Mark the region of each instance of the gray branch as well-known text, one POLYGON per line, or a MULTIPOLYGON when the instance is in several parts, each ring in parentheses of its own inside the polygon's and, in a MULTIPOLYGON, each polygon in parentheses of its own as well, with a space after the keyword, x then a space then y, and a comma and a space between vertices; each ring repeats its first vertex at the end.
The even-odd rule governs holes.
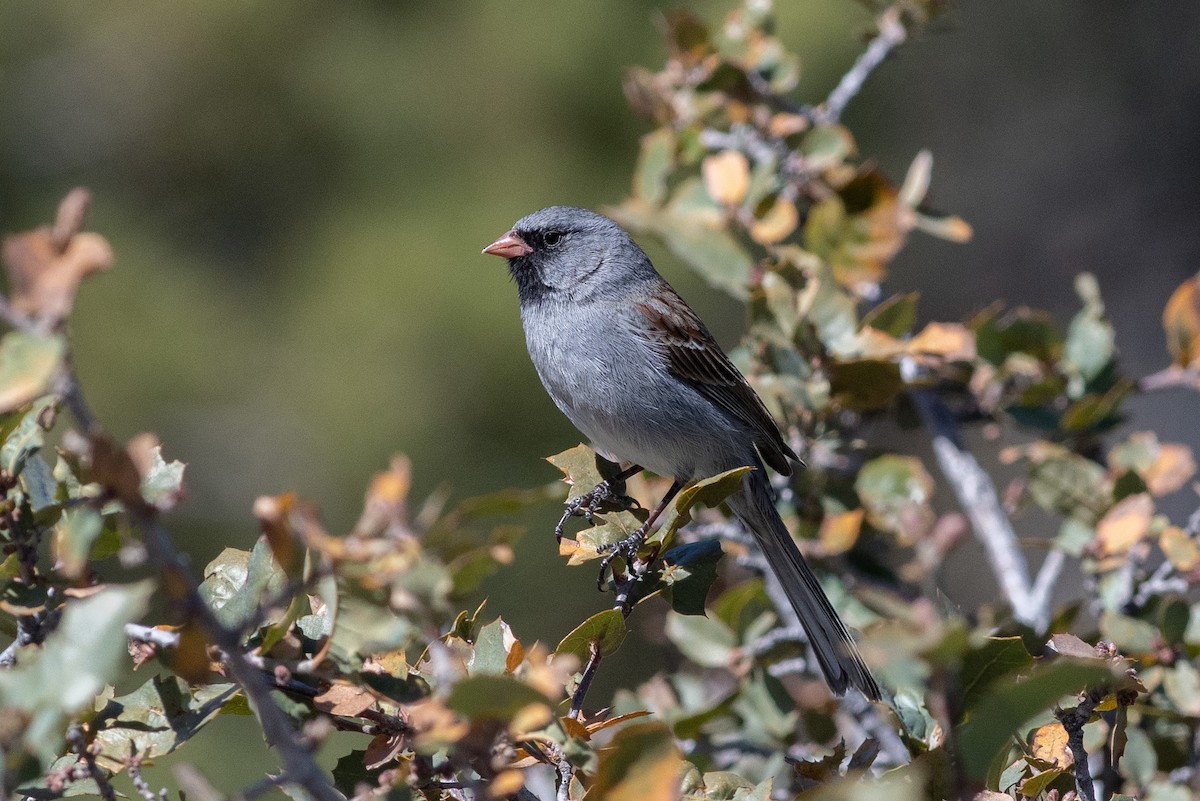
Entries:
POLYGON ((890 52, 905 41, 907 33, 901 21, 899 9, 894 5, 884 10, 878 20, 878 32, 852 67, 841 79, 823 104, 814 111, 818 122, 829 124, 836 123, 849 103, 858 93, 869 76, 882 62, 890 52))
POLYGON ((956 422, 939 397, 929 390, 913 390, 910 394, 924 424, 933 434, 933 450, 943 475, 951 487, 977 538, 984 547, 989 564, 1017 620, 1041 632, 1049 625, 1052 589, 1064 562, 1062 552, 1052 551, 1045 561, 1035 583, 1031 582, 1029 568, 1011 523, 1004 511, 993 482, 961 440, 956 422))

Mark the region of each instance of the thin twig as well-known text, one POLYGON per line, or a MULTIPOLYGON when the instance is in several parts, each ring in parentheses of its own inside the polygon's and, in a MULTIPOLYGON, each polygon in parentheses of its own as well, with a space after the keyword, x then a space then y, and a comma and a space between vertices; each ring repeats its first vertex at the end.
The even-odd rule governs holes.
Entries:
POLYGON ((101 797, 106 801, 116 801, 116 792, 108 777, 108 773, 97 763, 96 755, 89 746, 82 729, 78 723, 72 723, 67 729, 66 738, 87 766, 89 775, 96 783, 101 797))
POLYGON ((858 93, 869 76, 882 62, 890 52, 905 41, 907 33, 901 21, 899 9, 894 5, 883 11, 878 20, 878 34, 874 37, 849 71, 844 75, 823 104, 814 111, 818 122, 829 124, 837 122, 848 104, 858 93))
POLYGON ((589 659, 583 671, 576 689, 572 696, 572 702, 569 717, 579 720, 582 716, 582 704, 597 670, 601 659, 599 644, 593 640, 590 644, 589 659))

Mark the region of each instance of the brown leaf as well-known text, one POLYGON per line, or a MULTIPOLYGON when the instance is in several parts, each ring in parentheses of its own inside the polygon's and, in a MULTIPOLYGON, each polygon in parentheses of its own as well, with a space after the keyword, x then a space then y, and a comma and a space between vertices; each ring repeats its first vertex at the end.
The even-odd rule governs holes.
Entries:
POLYGON ((259 521, 261 529, 276 561, 287 575, 292 576, 297 574, 302 567, 304 555, 304 548, 291 524, 291 514, 303 504, 294 493, 289 492, 278 496, 261 496, 256 499, 252 507, 252 512, 259 521))
POLYGON ((1100 556, 1110 556, 1125 553, 1148 532, 1151 519, 1154 513, 1154 502, 1148 493, 1139 493, 1125 498, 1112 507, 1097 524, 1095 546, 1100 556))
POLYGON ((141 475, 133 459, 126 449, 121 447, 109 436, 101 434, 91 437, 91 480, 100 484, 130 509, 148 510, 149 506, 145 502, 141 494, 141 475))
POLYGON ((411 485, 411 463, 407 456, 401 454, 393 457, 388 470, 375 475, 366 493, 363 511, 353 530, 357 536, 377 536, 385 532, 391 537, 398 539, 411 539, 415 536, 409 525, 406 502, 411 485))
POLYGON ((717 202, 724 205, 735 205, 741 202, 748 190, 750 181, 749 162, 744 154, 733 150, 727 150, 706 157, 701 164, 701 171, 705 187, 709 195, 717 202))
POLYGON ((44 227, 8 237, 4 240, 3 257, 8 272, 13 307, 26 316, 55 324, 66 318, 70 313, 78 286, 86 276, 111 267, 113 256, 110 246, 104 238, 94 233, 77 233, 88 203, 87 190, 77 189, 67 195, 60 205, 54 227, 44 227))
POLYGON ((1200 357, 1200 274, 1183 282, 1170 297, 1164 309, 1162 320, 1168 348, 1176 365, 1186 368, 1195 365, 1200 357))
POLYGON ((1074 763, 1073 755, 1068 746, 1069 735, 1061 723, 1056 722, 1042 726, 1035 731, 1031 744, 1032 755, 1044 761, 1052 763, 1058 767, 1063 768, 1070 766, 1074 763))
POLYGON ((377 702, 374 694, 362 687, 340 680, 335 680, 327 690, 314 698, 314 705, 317 709, 326 713, 336 715, 357 716, 377 702))
POLYGON ((1062 656, 1084 659, 1100 659, 1094 647, 1088 644, 1075 635, 1067 633, 1059 633, 1051 637, 1047 645, 1062 656))
POLYGON ((400 751, 405 739, 399 734, 377 734, 368 745, 363 756, 364 766, 370 770, 374 770, 392 761, 400 751))

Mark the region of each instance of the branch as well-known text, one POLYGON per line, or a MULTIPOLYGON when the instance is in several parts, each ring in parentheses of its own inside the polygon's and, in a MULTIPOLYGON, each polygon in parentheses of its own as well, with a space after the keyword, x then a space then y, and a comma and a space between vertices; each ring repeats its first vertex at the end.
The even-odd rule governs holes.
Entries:
POLYGON ((1074 770, 1077 795, 1084 801, 1096 801, 1095 791, 1088 763, 1088 756, 1083 743, 1083 727, 1090 719, 1095 707, 1107 694, 1107 688, 1103 686, 1089 687, 1078 706, 1070 710, 1056 710, 1056 716, 1068 734, 1068 744, 1074 759, 1074 770))
POLYGON ((815 117, 818 123, 831 124, 838 122, 845 108, 861 89, 867 78, 882 62, 890 52, 905 41, 907 33, 900 19, 900 12, 897 6, 891 6, 884 10, 878 19, 878 33, 871 41, 852 67, 841 79, 823 104, 815 110, 815 117))
POLYGON ((993 572, 1017 620, 1039 631, 1044 630, 1049 623, 1051 593, 1058 573, 1062 569, 1063 558, 1051 552, 1042 568, 1036 587, 1031 584, 1028 566, 1011 523, 1004 511, 994 484, 961 440, 957 424, 949 410, 938 396, 930 390, 911 390, 910 395, 924 424, 933 434, 933 449, 941 471, 952 488, 978 539, 984 547, 993 572))
MULTIPOLYGON (((289 782, 303 786, 316 801, 345 801, 343 797, 301 742, 288 717, 270 697, 271 687, 266 678, 251 662, 242 651, 239 635, 222 624, 200 594, 197 580, 186 557, 180 553, 152 509, 129 509, 130 520, 141 530, 148 555, 161 571, 173 574, 183 591, 185 607, 206 632, 210 642, 222 650, 230 676, 242 689, 257 717, 268 744, 277 750, 289 782)), ((75 374, 68 370, 66 377, 67 397, 77 397, 78 404, 70 404, 71 411, 77 415, 88 408, 75 374)), ((99 423, 85 411, 83 417, 77 417, 78 423, 94 432, 99 429, 99 423)), ((151 637, 146 631, 134 630, 151 637)))

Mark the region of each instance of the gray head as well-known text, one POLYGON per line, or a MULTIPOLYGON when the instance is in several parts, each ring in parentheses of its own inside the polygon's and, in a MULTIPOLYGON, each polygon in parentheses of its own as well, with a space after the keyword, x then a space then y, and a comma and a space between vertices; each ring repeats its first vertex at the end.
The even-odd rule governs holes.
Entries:
POLYGON ((584 209, 567 206, 552 206, 533 213, 519 220, 510 231, 485 248, 482 252, 507 258, 510 272, 517 284, 522 304, 548 299, 558 295, 580 299, 652 279, 656 274, 648 258, 624 230, 608 217, 584 209))

